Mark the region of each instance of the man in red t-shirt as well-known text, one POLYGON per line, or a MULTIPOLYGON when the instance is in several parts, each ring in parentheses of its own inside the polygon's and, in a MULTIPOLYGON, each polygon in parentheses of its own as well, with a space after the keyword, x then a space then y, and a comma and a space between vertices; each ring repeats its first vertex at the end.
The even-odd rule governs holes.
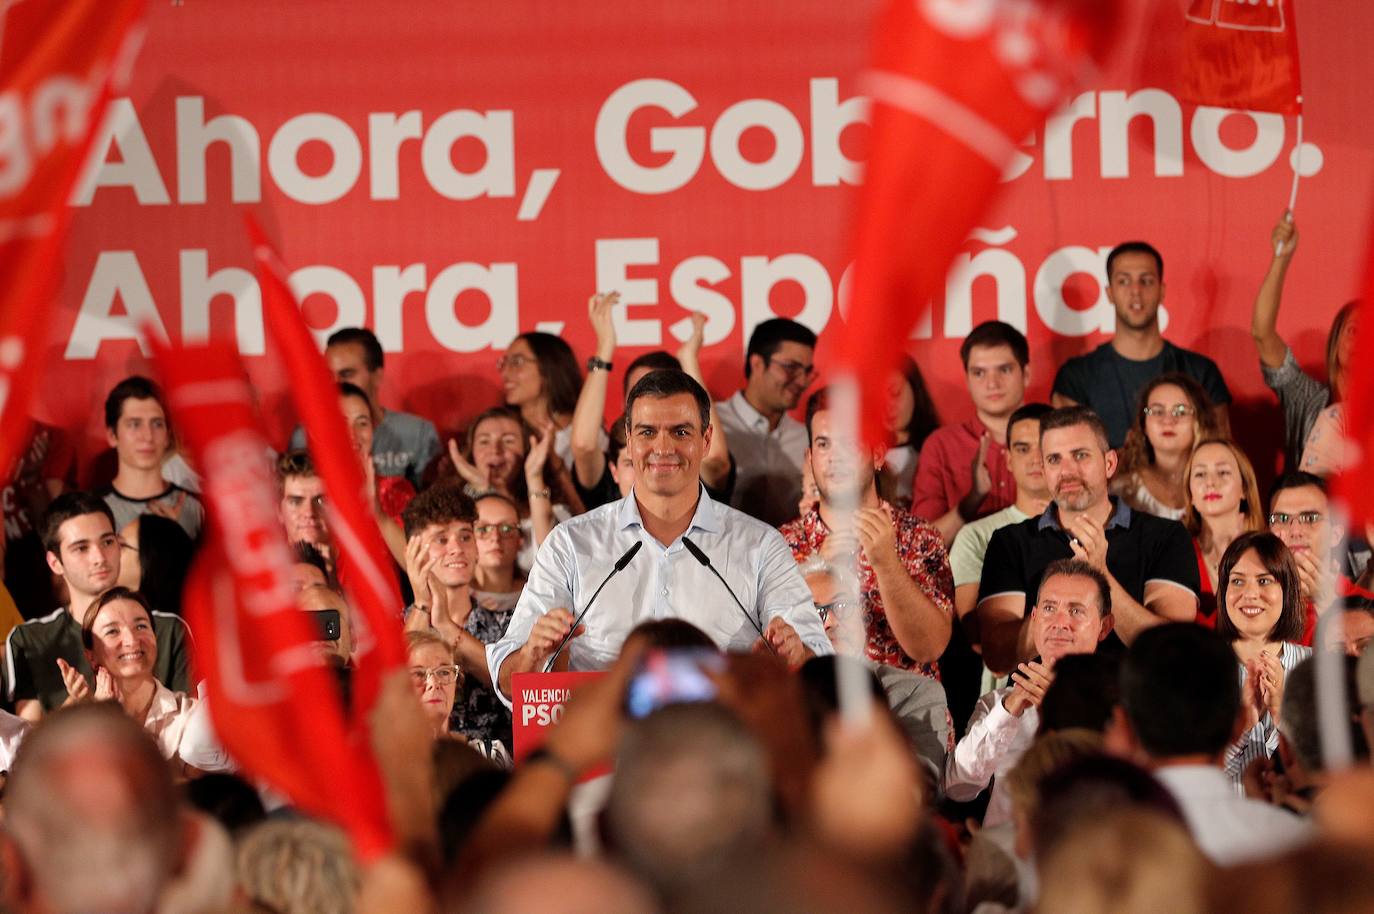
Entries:
POLYGON ((1016 486, 1008 465, 1005 443, 1008 418, 1022 405, 1029 378, 1029 348, 1024 334, 1002 321, 989 321, 978 325, 968 334, 960 348, 968 388, 977 415, 969 421, 940 428, 928 437, 921 449, 913 485, 912 513, 939 529, 947 549, 963 524, 1007 507, 1016 501, 1016 486))

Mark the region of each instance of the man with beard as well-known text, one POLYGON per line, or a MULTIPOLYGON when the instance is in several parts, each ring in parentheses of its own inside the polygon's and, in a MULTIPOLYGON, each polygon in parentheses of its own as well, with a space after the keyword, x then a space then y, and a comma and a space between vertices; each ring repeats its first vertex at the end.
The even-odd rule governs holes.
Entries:
POLYGON ((1178 347, 1163 338, 1159 313, 1165 294, 1162 257, 1154 247, 1140 240, 1120 244, 1107 255, 1105 295, 1115 308, 1115 332, 1112 339, 1088 353, 1065 361, 1054 380, 1052 402, 1057 407, 1084 405, 1096 411, 1106 428, 1110 446, 1121 447, 1132 421, 1137 394, 1142 385, 1164 373, 1181 372, 1196 380, 1207 392, 1225 429, 1230 393, 1215 362, 1201 354, 1178 347))
POLYGON ((815 376, 814 355, 816 336, 810 329, 791 319, 777 318, 761 322, 750 336, 744 368, 746 387, 727 400, 714 404, 738 470, 731 505, 775 527, 795 516, 802 491, 803 463, 808 442, 804 427, 787 413, 795 408, 815 376))
POLYGON ((977 610, 985 663, 995 672, 1004 673, 1033 658, 1036 650, 1026 613, 1027 595, 1035 593, 1044 569, 1057 558, 1080 558, 1104 574, 1108 582, 1115 625, 1103 649, 1118 652, 1144 630, 1167 621, 1189 621, 1195 618, 1199 583, 1196 561, 1189 536, 1182 524, 1133 511, 1125 502, 1109 496, 1108 483, 1117 466, 1117 454, 1108 447, 1106 430, 1097 415, 1084 406, 1054 410, 1041 420, 1040 440, 1044 473, 1053 501, 1041 515, 994 532, 985 557, 977 610))
POLYGON ((821 498, 807 513, 780 528, 799 564, 817 552, 832 566, 847 567, 857 559, 861 611, 867 632, 864 656, 878 662, 938 678, 937 661, 951 636, 953 585, 947 556, 938 530, 908 512, 897 509, 879 498, 874 479, 878 461, 862 456, 855 441, 840 436, 829 406, 829 388, 823 388, 811 396, 806 407, 806 430, 811 443, 806 454, 821 498), (835 503, 847 494, 858 503, 851 523, 840 517, 835 503))

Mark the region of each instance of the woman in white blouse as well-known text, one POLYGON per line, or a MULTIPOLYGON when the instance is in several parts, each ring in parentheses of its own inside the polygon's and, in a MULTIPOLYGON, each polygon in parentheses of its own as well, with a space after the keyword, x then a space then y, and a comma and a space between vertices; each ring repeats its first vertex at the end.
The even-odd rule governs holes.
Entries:
POLYGON ((149 605, 139 592, 116 586, 96 600, 86 612, 82 627, 82 639, 90 665, 95 673, 93 699, 115 701, 156 740, 163 755, 180 767, 182 744, 189 730, 200 732, 206 728, 190 727, 200 705, 194 697, 167 688, 153 674, 158 648, 149 605))

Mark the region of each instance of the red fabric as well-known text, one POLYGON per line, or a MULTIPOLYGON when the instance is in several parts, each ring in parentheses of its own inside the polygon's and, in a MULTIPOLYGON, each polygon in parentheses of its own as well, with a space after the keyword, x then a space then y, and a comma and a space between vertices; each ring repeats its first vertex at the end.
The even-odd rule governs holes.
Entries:
POLYGON ((263 779, 309 813, 333 819, 348 831, 360 856, 372 859, 393 845, 379 770, 360 730, 349 731, 334 679, 314 645, 315 625, 297 608, 289 585, 292 557, 277 516, 276 487, 267 444, 252 408, 252 396, 237 353, 223 344, 209 348, 158 350, 156 359, 179 436, 204 472, 208 524, 205 540, 187 583, 182 606, 196 637, 195 662, 206 683, 210 711, 219 740, 250 776, 263 779))
POLYGON ((854 234, 855 267, 852 303, 840 343, 840 359, 859 379, 864 440, 876 448, 885 443, 885 390, 914 324, 942 286, 951 261, 996 194, 1003 171, 1018 145, 1073 89, 1092 56, 1103 52, 1116 17, 1117 3, 1110 0, 1040 0, 1018 4, 951 3, 946 0, 890 0, 878 23, 874 65, 864 87, 873 99, 872 139, 854 234))
MULTIPOLYGON (((957 426, 946 426, 931 434, 922 446, 913 485, 912 514, 933 522, 958 504, 972 486, 973 465, 985 427, 976 418, 957 426)), ((989 444, 985 462, 992 480, 992 487, 977 511, 979 517, 1001 510, 1016 502, 1016 484, 1008 466, 1006 446, 992 439, 989 444)))
POLYGON ((1185 13, 1183 70, 1179 96, 1197 104, 1236 109, 1296 114, 1301 110, 1300 68, 1292 0, 1263 0, 1259 2, 1238 2, 1234 0, 1191 0, 1185 13))
MULTIPOLYGON (((1348 468, 1335 479, 1334 494, 1344 500, 1351 528, 1357 530, 1374 519, 1374 357, 1355 358, 1353 366, 1349 366, 1342 401, 1346 407, 1346 425, 1348 468)), ((1374 224, 1370 224, 1368 235, 1363 294, 1359 308, 1359 323, 1354 352, 1364 354, 1374 352, 1374 224)))
POLYGON ((250 216, 247 221, 261 286, 265 324, 289 374, 291 397, 310 443, 314 465, 325 486, 329 530, 338 554, 339 576, 354 611, 353 624, 355 674, 352 689, 355 725, 363 728, 376 699, 382 674, 405 664, 406 652, 399 623, 402 605, 391 558, 371 510, 363 497, 364 477, 338 404, 339 393, 318 347, 301 316, 300 307, 286 281, 284 269, 258 223, 250 216))
POLYGON ((1210 580, 1209 572, 1201 546, 1198 540, 1194 538, 1193 543, 1198 565, 1200 588, 1197 594, 1198 598, 1198 609, 1196 619, 1197 624, 1213 630, 1216 624, 1217 598, 1210 580))
POLYGON ((46 357, 45 345, 63 272, 62 249, 71 217, 69 199, 114 87, 123 91, 141 35, 143 0, 68 0, 62 3, 0 3, 0 93, 9 105, 0 194, 0 478, 9 478, 14 462, 29 442, 31 401, 46 357), (39 114, 40 99, 59 97, 74 86, 74 103, 49 107, 46 116, 39 114))

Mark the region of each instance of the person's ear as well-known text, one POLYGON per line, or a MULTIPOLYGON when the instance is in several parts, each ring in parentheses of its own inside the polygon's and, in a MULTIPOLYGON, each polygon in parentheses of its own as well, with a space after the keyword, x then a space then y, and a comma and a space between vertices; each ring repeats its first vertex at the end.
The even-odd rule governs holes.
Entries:
POLYGON ((1099 643, 1105 640, 1112 631, 1114 627, 1114 615, 1109 612, 1101 618, 1101 628, 1098 639, 1099 643))
POLYGON ((1107 754, 1137 762, 1145 755, 1123 706, 1118 704, 1112 707, 1110 716, 1104 728, 1103 748, 1107 754))
POLYGON ((749 377, 752 378, 766 371, 767 365, 766 359, 761 355, 757 353, 753 353, 748 356, 748 362, 750 369, 749 377))
POLYGON ((714 426, 708 422, 703 430, 703 452, 709 450, 714 432, 714 426))
POLYGON ((1104 454, 1106 465, 1106 476, 1109 480, 1114 476, 1118 466, 1118 455, 1116 450, 1109 448, 1104 454))
POLYGON ((118 440, 114 430, 107 427, 106 430, 106 440, 109 447, 113 448, 117 447, 118 440))
POLYGON ((64 576, 64 569, 61 560, 57 554, 47 549, 45 556, 48 566, 53 573, 59 576, 64 576))

